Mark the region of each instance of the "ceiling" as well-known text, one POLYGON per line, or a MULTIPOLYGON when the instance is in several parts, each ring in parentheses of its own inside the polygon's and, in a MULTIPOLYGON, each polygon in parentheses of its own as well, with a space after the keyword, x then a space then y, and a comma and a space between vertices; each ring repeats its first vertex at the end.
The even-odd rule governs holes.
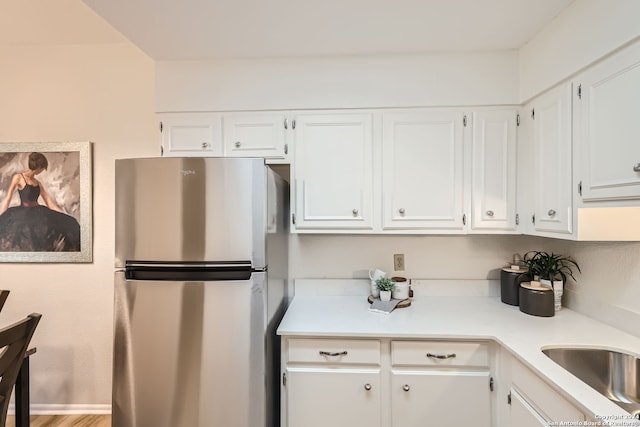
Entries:
POLYGON ((152 58, 158 60, 178 60, 335 55, 354 55, 514 49, 521 47, 574 0, 302 0, 81 0, 152 58))
POLYGON ((126 38, 98 16, 80 0, 9 0, 0 2, 0 46, 16 46, 63 44, 87 44, 118 43, 127 42, 126 38))

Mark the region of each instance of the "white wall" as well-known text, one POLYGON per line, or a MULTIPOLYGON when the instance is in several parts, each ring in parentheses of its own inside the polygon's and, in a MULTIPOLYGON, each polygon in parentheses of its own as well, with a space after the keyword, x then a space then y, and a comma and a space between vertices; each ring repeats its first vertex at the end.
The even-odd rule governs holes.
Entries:
POLYGON ((576 0, 528 43, 520 49, 520 88, 519 101, 524 102, 543 91, 567 78, 616 49, 640 37, 640 2, 636 0, 576 0))
POLYGON ((114 158, 158 155, 157 119, 154 114, 154 63, 128 43, 105 44, 43 44, 0 46, 0 142, 62 141, 93 141, 93 194, 94 262, 85 264, 1 264, 0 288, 9 289, 11 293, 0 316, 1 323, 6 324, 35 311, 44 314, 32 342, 38 350, 31 360, 31 399, 35 411, 68 408, 108 409, 111 402, 111 384, 114 239, 114 158))
POLYGON ((354 235, 342 236, 319 235, 294 235, 291 240, 291 264, 293 278, 367 278, 367 269, 378 268, 390 274, 416 279, 500 279, 500 268, 506 266, 516 253, 522 255, 525 251, 544 248, 545 239, 522 236, 495 235, 479 236, 379 236, 354 235), (393 254, 405 253, 405 271, 399 272, 393 270, 393 254))
POLYGON ((184 111, 223 111, 227 110, 331 108, 490 105, 514 104, 517 100, 517 51, 497 51, 477 53, 439 53, 407 55, 323 57, 198 61, 158 61, 156 69, 157 77, 156 112, 184 111))

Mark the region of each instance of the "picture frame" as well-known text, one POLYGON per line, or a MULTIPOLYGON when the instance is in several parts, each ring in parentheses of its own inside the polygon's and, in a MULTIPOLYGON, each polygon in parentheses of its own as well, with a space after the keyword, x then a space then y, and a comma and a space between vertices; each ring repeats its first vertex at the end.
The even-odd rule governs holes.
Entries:
POLYGON ((92 171, 91 142, 18 142, 14 143, 0 143, 0 262, 23 263, 85 263, 92 262, 93 245, 92 212, 92 171))

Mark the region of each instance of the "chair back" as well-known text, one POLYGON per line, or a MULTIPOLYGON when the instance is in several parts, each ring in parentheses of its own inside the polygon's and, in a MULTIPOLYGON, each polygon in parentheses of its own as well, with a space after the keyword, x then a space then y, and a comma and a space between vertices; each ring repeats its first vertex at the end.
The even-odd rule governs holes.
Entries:
POLYGON ((23 319, 0 330, 0 426, 5 426, 10 397, 31 339, 42 315, 37 313, 33 313, 23 319))
POLYGON ((9 290, 0 290, 0 311, 1 311, 7 299, 10 292, 9 290))

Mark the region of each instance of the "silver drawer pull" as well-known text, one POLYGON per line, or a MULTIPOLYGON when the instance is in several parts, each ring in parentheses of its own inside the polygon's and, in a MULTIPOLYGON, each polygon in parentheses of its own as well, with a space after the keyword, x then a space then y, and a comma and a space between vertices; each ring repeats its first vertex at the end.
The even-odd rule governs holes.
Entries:
POLYGON ((365 390, 370 391, 372 388, 371 384, 368 383, 364 385, 365 390))
POLYGON ((633 168, 634 172, 640 172, 640 163, 636 163, 633 168))
POLYGON ((353 215, 356 216, 358 215, 359 211, 358 209, 353 209, 352 212, 353 215))
POLYGON ((490 217, 493 217, 494 215, 494 211, 490 210, 486 212, 486 215, 490 217))
POLYGON ((444 359, 455 358, 456 356, 456 354, 455 353, 447 354, 436 354, 428 353, 427 352, 426 357, 431 358, 440 359, 444 359))
POLYGON ((236 141, 234 145, 237 149, 238 148, 241 146, 241 142, 240 141, 236 141))
POLYGON ((554 216, 556 215, 556 211, 552 209, 548 211, 548 216, 554 216))
POLYGON ((332 356, 330 357, 343 356, 348 354, 348 352, 347 351, 337 352, 319 351, 319 354, 322 356, 332 356))
POLYGON ((205 142, 203 142, 202 141, 201 146, 203 149, 207 149, 209 147, 209 143, 205 142))
POLYGON ((406 392, 410 391, 410 386, 408 384, 404 384, 406 385, 403 385, 402 389, 406 392))

